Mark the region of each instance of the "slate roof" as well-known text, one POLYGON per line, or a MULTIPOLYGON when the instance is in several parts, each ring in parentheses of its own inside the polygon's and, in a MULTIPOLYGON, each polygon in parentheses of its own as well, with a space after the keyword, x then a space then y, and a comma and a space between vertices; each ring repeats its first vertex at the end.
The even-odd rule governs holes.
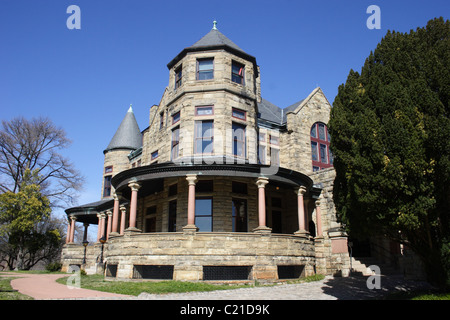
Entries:
POLYGON ((134 150, 139 149, 142 145, 142 135, 135 117, 132 109, 131 105, 128 111, 121 123, 115 134, 107 147, 103 153, 115 149, 127 149, 134 150))
POLYGON ((234 49, 241 51, 245 53, 242 49, 218 30, 216 29, 211 29, 209 33, 208 33, 190 47, 188 48, 206 47, 221 46, 225 45, 234 49))
POLYGON ((213 28, 204 36, 199 40, 189 47, 183 49, 173 60, 168 63, 167 67, 170 69, 179 61, 189 52, 201 51, 204 50, 225 49, 243 58, 253 62, 256 66, 256 59, 254 56, 250 55, 243 50, 227 37, 218 30, 215 23, 213 28))
POLYGON ((287 119, 286 113, 293 111, 305 100, 301 100, 283 109, 275 105, 267 100, 262 98, 260 103, 258 103, 259 118, 261 119, 281 125, 286 123, 287 119))

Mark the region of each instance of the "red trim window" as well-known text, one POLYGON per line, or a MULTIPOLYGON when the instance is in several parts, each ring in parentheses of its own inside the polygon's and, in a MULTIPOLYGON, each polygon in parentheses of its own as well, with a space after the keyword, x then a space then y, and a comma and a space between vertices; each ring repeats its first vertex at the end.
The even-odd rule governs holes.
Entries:
POLYGON ((313 171, 317 171, 323 169, 328 168, 333 166, 333 157, 330 151, 329 144, 330 146, 330 136, 326 125, 317 121, 311 128, 310 136, 311 138, 311 147, 312 161, 313 171))
POLYGON ((246 111, 241 110, 236 108, 232 108, 232 117, 235 118, 245 121, 246 121, 246 111))

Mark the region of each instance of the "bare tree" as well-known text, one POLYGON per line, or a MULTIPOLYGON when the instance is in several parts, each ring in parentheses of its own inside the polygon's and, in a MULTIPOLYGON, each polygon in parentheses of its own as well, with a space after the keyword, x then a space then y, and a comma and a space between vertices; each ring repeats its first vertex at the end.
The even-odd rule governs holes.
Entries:
POLYGON ((2 127, 0 133, 0 193, 10 191, 15 193, 19 191, 23 181, 26 177, 26 170, 29 169, 33 174, 34 183, 40 185, 42 194, 48 197, 53 207, 59 207, 65 204, 72 204, 77 191, 81 189, 84 179, 71 162, 60 154, 60 150, 67 148, 71 142, 67 137, 64 130, 54 125, 49 118, 35 118, 28 120, 22 117, 18 117, 8 121, 2 121, 2 127))

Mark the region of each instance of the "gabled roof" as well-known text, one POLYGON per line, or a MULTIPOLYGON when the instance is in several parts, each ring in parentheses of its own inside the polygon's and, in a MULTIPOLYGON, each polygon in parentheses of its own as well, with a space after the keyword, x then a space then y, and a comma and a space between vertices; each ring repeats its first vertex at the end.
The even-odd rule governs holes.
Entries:
POLYGON ((135 117, 131 105, 128 111, 108 146, 104 151, 104 153, 114 149, 125 149, 134 150, 139 149, 142 145, 142 135, 135 117))
POLYGON ((258 117, 263 120, 271 122, 276 124, 281 125, 285 124, 287 120, 287 113, 295 110, 304 100, 299 101, 283 109, 275 105, 263 98, 258 104, 258 110, 259 114, 258 117))

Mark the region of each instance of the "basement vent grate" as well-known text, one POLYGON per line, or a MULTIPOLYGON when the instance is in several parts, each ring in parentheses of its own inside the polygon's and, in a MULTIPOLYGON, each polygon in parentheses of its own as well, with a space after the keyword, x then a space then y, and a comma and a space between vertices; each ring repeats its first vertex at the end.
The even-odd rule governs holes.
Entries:
POLYGON ((173 280, 173 275, 174 265, 134 265, 133 276, 134 279, 148 279, 169 280, 173 280))
POLYGON ((252 267, 250 266, 203 266, 203 280, 248 280, 250 276, 252 267))

